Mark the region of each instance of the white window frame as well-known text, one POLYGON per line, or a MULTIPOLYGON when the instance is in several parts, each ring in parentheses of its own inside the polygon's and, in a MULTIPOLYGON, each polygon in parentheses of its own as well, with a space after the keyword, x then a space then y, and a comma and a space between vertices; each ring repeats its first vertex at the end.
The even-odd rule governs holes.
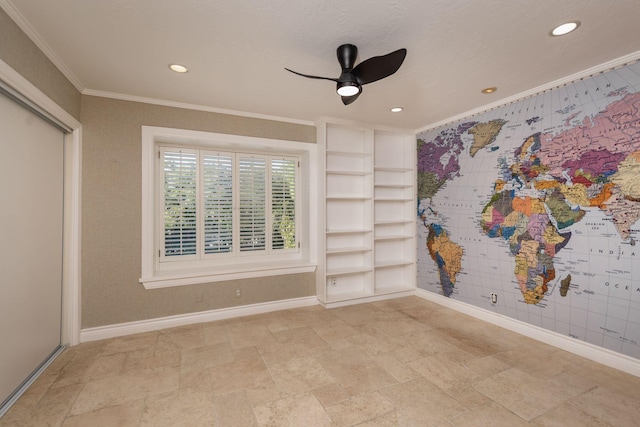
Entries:
POLYGON ((249 278, 309 272, 314 272, 317 264, 318 194, 317 144, 300 142, 158 127, 142 126, 142 273, 140 281, 146 289, 159 288, 249 278), (293 251, 283 251, 277 256, 247 252, 236 256, 205 257, 201 260, 163 262, 163 256, 158 256, 162 238, 159 223, 163 218, 158 208, 162 195, 157 181, 161 175, 158 169, 158 149, 163 146, 196 148, 208 151, 219 151, 241 153, 257 153, 269 156, 299 158, 300 164, 296 201, 299 205, 297 222, 296 239, 300 244, 300 248, 293 251))

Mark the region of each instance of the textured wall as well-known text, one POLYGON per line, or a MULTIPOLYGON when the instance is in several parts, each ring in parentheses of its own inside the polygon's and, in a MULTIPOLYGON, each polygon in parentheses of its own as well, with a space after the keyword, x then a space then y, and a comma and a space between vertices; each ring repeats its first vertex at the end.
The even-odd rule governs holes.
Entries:
POLYGON ((80 119, 80 93, 56 67, 22 31, 0 7, 0 59, 19 73, 76 119, 80 119))
POLYGON ((82 198, 82 328, 98 326, 277 300, 315 295, 315 275, 311 273, 222 282, 151 290, 146 290, 138 282, 141 272, 141 125, 157 126, 271 138, 315 143, 315 127, 309 126, 161 106, 82 95, 83 151, 82 198), (239 283, 242 288, 242 298, 236 298, 234 292, 239 283))

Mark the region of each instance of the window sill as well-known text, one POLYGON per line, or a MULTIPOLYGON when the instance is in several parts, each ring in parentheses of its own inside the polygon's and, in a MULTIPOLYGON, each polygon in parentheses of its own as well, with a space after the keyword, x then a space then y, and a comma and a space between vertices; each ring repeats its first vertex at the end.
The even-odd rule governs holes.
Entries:
POLYGON ((285 263, 253 264, 221 269, 213 272, 211 270, 196 272, 191 271, 182 273, 176 272, 169 274, 158 275, 151 277, 143 277, 138 281, 143 284, 145 289, 155 289, 205 283, 254 278, 283 275, 315 272, 316 268, 315 264, 297 262, 293 263, 285 263))

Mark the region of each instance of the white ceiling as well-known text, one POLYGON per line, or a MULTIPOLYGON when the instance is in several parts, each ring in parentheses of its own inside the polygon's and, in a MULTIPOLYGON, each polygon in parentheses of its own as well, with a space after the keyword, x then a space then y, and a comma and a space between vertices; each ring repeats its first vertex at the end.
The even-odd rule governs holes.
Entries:
POLYGON ((307 121, 330 117, 416 130, 640 50, 640 1, 634 0, 217 0, 0 0, 0 4, 80 90, 88 94, 124 95, 307 121), (359 47, 359 61, 404 47, 409 51, 403 66, 392 77, 364 86, 362 94, 355 103, 345 107, 335 92, 334 82, 306 79, 284 71, 285 66, 306 74, 338 77, 340 70, 335 51, 339 44, 352 43, 359 47), (555 25, 576 19, 583 23, 577 31, 559 38, 547 35, 555 25), (168 70, 170 62, 188 65, 190 72, 181 76, 168 70), (480 89, 497 85, 497 93, 482 96, 480 89), (394 105, 406 108, 397 115, 389 112, 394 105))

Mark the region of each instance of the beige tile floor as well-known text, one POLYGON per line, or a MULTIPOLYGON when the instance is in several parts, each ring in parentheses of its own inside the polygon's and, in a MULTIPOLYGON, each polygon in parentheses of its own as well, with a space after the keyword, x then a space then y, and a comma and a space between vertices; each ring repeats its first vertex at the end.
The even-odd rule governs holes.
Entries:
POLYGON ((329 426, 640 426, 640 379, 415 297, 404 298, 327 310, 318 306, 182 327, 83 344, 66 350, 0 420, 2 426, 329 426))

